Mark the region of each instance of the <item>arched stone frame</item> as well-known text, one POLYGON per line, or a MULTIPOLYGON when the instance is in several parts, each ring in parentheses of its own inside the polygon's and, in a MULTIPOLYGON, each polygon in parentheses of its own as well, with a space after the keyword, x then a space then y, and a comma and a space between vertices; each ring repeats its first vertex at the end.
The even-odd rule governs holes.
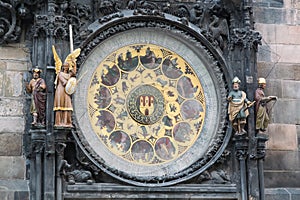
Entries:
MULTIPOLYGON (((76 128, 74 135, 79 145, 92 162, 103 171, 120 180, 132 184, 141 186, 166 186, 185 181, 200 174, 214 164, 224 151, 228 143, 231 136, 231 130, 226 124, 227 108, 226 96, 230 79, 230 70, 219 52, 200 34, 200 30, 192 25, 187 25, 180 23, 176 17, 169 15, 162 17, 150 16, 134 16, 130 11, 124 11, 121 18, 115 18, 108 22, 104 23, 95 22, 90 26, 95 30, 81 46, 82 53, 78 61, 80 69, 78 76, 82 78, 78 85, 77 91, 74 95, 74 109, 76 128), (86 93, 88 84, 97 65, 108 55, 119 48, 127 45, 139 43, 149 43, 162 46, 171 50, 182 56, 194 69, 203 84, 205 96, 207 100, 207 114, 202 132, 208 132, 207 137, 198 139, 190 149, 180 158, 171 163, 177 163, 175 169, 169 165, 157 168, 156 171, 167 171, 167 173, 154 173, 151 170, 141 175, 137 175, 133 171, 129 172, 121 166, 128 164, 118 160, 109 161, 112 155, 105 148, 95 147, 101 143, 95 143, 96 139, 93 135, 87 115, 86 93), (208 140, 208 142, 199 154, 198 148, 208 140), (187 165, 177 164, 187 160, 187 156, 189 161, 187 165), (113 166, 113 162, 120 163, 119 166, 113 166), (207 79, 202 77, 205 74, 209 75, 207 79), (195 158, 191 157, 196 154, 195 158)), ((143 171, 143 167, 135 169, 143 171)), ((128 166, 134 168, 135 166, 128 166)))

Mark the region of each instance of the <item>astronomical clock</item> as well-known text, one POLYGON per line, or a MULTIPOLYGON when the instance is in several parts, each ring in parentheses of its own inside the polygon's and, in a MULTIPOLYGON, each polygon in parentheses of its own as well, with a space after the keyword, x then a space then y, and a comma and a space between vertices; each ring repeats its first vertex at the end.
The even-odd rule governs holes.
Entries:
POLYGON ((101 169, 114 177, 123 181, 138 185, 169 185, 186 180, 199 174, 212 164, 212 160, 216 160, 220 155, 226 144, 224 140, 226 133, 224 120, 226 107, 223 101, 225 97, 225 77, 218 77, 221 73, 222 67, 218 65, 217 60, 202 43, 200 39, 194 38, 187 33, 178 34, 176 29, 170 30, 155 27, 151 28, 141 27, 127 30, 112 36, 94 45, 91 51, 86 52, 86 56, 82 59, 79 74, 80 79, 77 90, 74 95, 74 111, 78 128, 77 135, 87 154, 93 155, 91 158, 101 169))

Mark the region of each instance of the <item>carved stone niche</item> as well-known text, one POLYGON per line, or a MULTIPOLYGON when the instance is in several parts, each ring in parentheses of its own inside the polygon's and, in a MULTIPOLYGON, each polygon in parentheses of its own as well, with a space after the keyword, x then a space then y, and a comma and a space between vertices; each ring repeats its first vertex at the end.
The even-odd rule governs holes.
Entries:
POLYGON ((73 96, 76 128, 74 135, 82 150, 100 170, 121 181, 140 186, 167 186, 186 181, 201 174, 215 163, 221 156, 229 141, 231 132, 226 123, 226 105, 227 84, 230 80, 227 67, 222 57, 200 32, 199 28, 193 25, 185 26, 175 17, 167 14, 163 16, 136 16, 133 11, 126 10, 119 13, 121 17, 117 17, 107 22, 97 21, 92 24, 93 32, 81 46, 82 52, 78 60, 80 81, 76 92, 73 96))
MULTIPOLYGON (((3 0, 5 1, 0 1, 0 10, 1 14, 0 21, 0 45, 6 43, 14 42, 18 42, 20 38, 22 31, 21 29, 23 21, 26 21, 30 23, 33 21, 32 18, 33 11, 42 4, 45 3, 41 0, 13 0, 15 1, 7 0, 3 0)), ((33 24, 28 24, 29 27, 33 24)))

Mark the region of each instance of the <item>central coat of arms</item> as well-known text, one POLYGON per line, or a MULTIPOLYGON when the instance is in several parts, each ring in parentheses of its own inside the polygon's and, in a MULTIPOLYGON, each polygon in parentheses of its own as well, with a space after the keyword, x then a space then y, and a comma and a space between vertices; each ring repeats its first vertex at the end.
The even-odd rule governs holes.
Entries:
POLYGON ((127 100, 127 108, 130 115, 133 119, 139 123, 147 125, 156 123, 163 115, 165 107, 165 104, 163 96, 161 92, 155 87, 151 85, 146 84, 137 87, 132 90, 129 94, 127 100))

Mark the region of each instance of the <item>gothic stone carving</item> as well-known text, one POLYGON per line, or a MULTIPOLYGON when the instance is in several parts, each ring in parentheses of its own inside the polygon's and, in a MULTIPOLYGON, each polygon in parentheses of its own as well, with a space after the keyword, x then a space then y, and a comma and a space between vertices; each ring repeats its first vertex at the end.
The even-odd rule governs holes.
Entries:
POLYGON ((31 19, 32 15, 31 10, 34 10, 35 7, 39 7, 40 5, 43 1, 41 0, 29 1, 31 0, 14 0, 16 1, 8 0, 3 0, 5 1, 0 1, 0 10, 1 14, 0 21, 0 45, 4 43, 13 42, 18 42, 19 38, 21 34, 21 26, 23 21, 26 20, 31 19))
MULTIPOLYGON (((127 1, 105 0, 97 0, 83 4, 72 1, 61 1, 49 0, 48 7, 48 15, 40 14, 35 15, 35 26, 33 29, 34 37, 52 35, 57 38, 62 38, 67 39, 68 31, 68 24, 73 24, 75 37, 74 40, 75 45, 79 45, 83 40, 87 38, 91 31, 87 29, 87 25, 92 22, 93 16, 91 13, 91 5, 96 9, 94 13, 95 17, 100 17, 98 22, 106 22, 118 17, 124 17, 118 13, 125 9, 134 10, 135 15, 147 15, 164 17, 164 13, 179 17, 181 22, 186 25, 193 23, 201 29, 201 33, 216 47, 225 52, 230 47, 237 45, 241 45, 245 46, 253 44, 260 44, 261 37, 259 33, 250 29, 238 28, 238 22, 233 20, 234 16, 243 15, 239 3, 229 1, 225 3, 221 1, 209 0, 211 1, 189 1, 181 2, 172 0, 164 1, 143 1, 131 0, 127 1)), ((24 19, 32 17, 42 6, 44 2, 40 0, 31 1, 27 0, 23 1, 19 0, 11 2, 7 0, 5 1, 0 1, 0 9, 4 12, 4 16, 0 18, 0 44, 8 42, 17 42, 21 33, 20 27, 24 19)))
POLYGON ((76 44, 86 35, 86 31, 82 29, 86 27, 87 23, 91 18, 91 9, 89 5, 83 4, 67 2, 63 1, 64 2, 57 3, 53 2, 49 2, 48 7, 48 14, 44 15, 42 14, 36 15, 35 20, 34 35, 35 37, 42 36, 52 36, 56 38, 67 39, 69 31, 69 24, 73 24, 73 35, 77 36, 74 39, 76 44))
POLYGON ((4 14, 3 18, 1 15, 0 20, 0 44, 4 43, 5 42, 16 41, 18 38, 20 34, 21 30, 19 26, 17 26, 17 16, 16 11, 11 3, 7 3, 2 1, 0 1, 0 11, 5 13, 4 14))

